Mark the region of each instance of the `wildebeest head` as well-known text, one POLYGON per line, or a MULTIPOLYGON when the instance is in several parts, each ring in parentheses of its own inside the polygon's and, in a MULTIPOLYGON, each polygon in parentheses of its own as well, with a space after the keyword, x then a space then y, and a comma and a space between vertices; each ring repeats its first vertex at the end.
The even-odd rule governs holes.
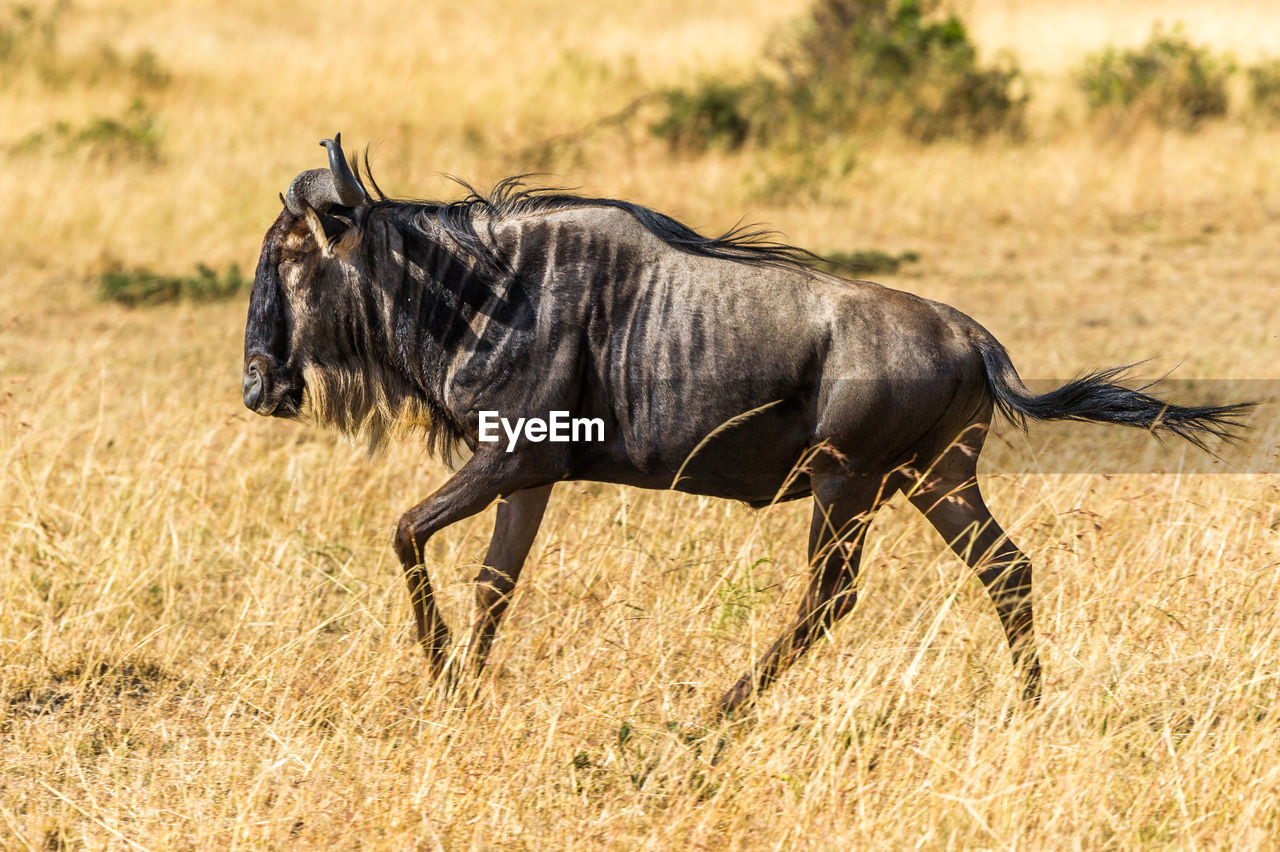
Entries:
POLYGON ((402 410, 404 399, 394 399, 385 376, 370 376, 367 354, 373 330, 362 290, 372 276, 360 251, 370 205, 368 193, 343 156, 339 136, 321 143, 328 149, 330 167, 301 172, 282 198, 284 209, 265 237, 255 277, 246 327, 242 390, 245 405, 259 415, 315 420, 353 434, 365 432, 376 442, 402 410))

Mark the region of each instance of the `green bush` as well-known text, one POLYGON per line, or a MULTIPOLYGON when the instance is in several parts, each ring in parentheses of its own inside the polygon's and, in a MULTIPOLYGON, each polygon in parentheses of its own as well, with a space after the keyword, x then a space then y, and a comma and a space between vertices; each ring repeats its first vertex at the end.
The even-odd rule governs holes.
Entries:
POLYGON ((734 149, 746 142, 752 131, 751 114, 760 106, 756 102, 765 91, 765 81, 735 85, 709 78, 689 90, 676 88, 660 91, 659 96, 665 109, 665 116, 651 127, 653 132, 678 147, 706 148, 719 147, 734 149))
POLYGON ((42 14, 30 5, 11 5, 7 10, 7 19, 0 20, 0 66, 9 70, 13 67, 31 63, 42 69, 50 56, 56 52, 57 33, 60 20, 69 4, 65 2, 60 2, 51 9, 42 14))
POLYGON ((975 137, 1003 130, 1021 130, 1026 97, 1024 77, 1011 59, 996 67, 979 67, 976 50, 961 20, 954 15, 939 15, 934 0, 818 0, 809 17, 772 49, 767 70, 736 84, 709 77, 690 88, 669 89, 659 94, 665 115, 650 127, 654 134, 682 148, 738 147, 749 141, 804 145, 835 135, 848 136, 873 128, 894 127, 925 141, 947 136, 975 137))
POLYGON ((776 52, 776 59, 793 88, 791 100, 803 117, 823 127, 852 130, 873 124, 895 124, 925 141, 944 136, 971 136, 1020 127, 1026 99, 1022 74, 1010 59, 1001 67, 980 67, 976 50, 962 21, 954 14, 940 15, 936 3, 926 0, 820 0, 789 46, 785 44, 776 52))
POLYGON ((136 98, 125 113, 119 117, 93 116, 85 123, 77 127, 65 121, 58 121, 49 128, 31 133, 18 142, 15 149, 17 153, 32 152, 52 149, 55 153, 68 153, 79 150, 86 150, 95 155, 110 159, 122 158, 154 162, 159 159, 159 150, 164 128, 157 115, 150 110, 142 99, 136 98))
POLYGON ((1236 67, 1230 56, 1213 54, 1208 48, 1192 44, 1178 27, 1166 34, 1158 25, 1146 44, 1140 48, 1120 50, 1112 47, 1088 56, 1076 73, 1076 81, 1085 94, 1091 111, 1123 111, 1150 117, 1165 126, 1193 128, 1205 119, 1225 115, 1228 106, 1227 81, 1236 67))
MULTIPOLYGON (((71 53, 63 49, 60 36, 66 17, 72 12, 71 0, 57 0, 53 4, 0 6, 0 88, 24 78, 37 80, 44 86, 57 90, 71 85, 114 86, 123 81, 134 92, 164 88, 172 79, 153 51, 146 49, 125 55, 105 41, 92 42, 71 53)), ((94 115, 81 125, 63 119, 26 134, 8 149, 14 154, 37 153, 66 154, 83 150, 98 158, 158 161, 160 142, 165 128, 140 94, 134 96, 128 108, 120 115, 94 115)))
POLYGON ((822 263, 815 263, 816 267, 828 272, 846 277, 877 274, 886 275, 897 273, 904 263, 917 263, 920 258, 916 251, 908 251, 898 254, 889 253, 879 250, 840 251, 824 254, 822 263))
POLYGON ((233 298, 248 292, 253 282, 242 275, 238 267, 233 264, 221 275, 204 264, 198 264, 195 276, 174 276, 159 274, 146 269, 138 268, 128 270, 117 268, 103 272, 99 277, 98 298, 104 301, 111 301, 132 307, 154 305, 178 301, 215 301, 233 298))
POLYGON ((1280 119, 1280 60, 1270 60, 1250 67, 1247 71, 1250 83, 1251 105, 1271 119, 1280 119))
POLYGON ((73 52, 64 51, 60 38, 64 20, 72 11, 71 0, 58 0, 43 8, 22 4, 10 5, 0 13, 0 73, 0 85, 17 78, 22 70, 32 72, 42 82, 53 87, 62 87, 74 82, 89 85, 123 80, 142 89, 159 89, 171 82, 171 76, 151 49, 144 49, 125 56, 107 41, 92 42, 73 52))

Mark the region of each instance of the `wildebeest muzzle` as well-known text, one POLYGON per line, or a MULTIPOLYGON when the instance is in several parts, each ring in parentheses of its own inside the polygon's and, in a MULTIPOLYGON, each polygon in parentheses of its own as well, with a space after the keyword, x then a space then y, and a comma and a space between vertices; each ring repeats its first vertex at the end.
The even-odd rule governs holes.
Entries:
POLYGON ((247 358, 242 381, 242 393, 245 406, 259 415, 288 417, 297 415, 301 399, 299 383, 289 379, 271 357, 263 354, 256 354, 247 358))

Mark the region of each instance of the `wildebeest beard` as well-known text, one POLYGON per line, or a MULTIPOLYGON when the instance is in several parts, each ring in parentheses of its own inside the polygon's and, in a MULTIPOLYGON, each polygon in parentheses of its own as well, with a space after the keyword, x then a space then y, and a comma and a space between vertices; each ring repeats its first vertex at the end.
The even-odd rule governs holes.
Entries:
POLYGON ((440 418, 432 416, 431 406, 425 401, 415 397, 405 383, 384 365, 374 362, 358 367, 330 366, 312 362, 304 366, 302 373, 304 381, 303 400, 298 419, 318 426, 334 428, 355 441, 365 444, 369 455, 377 455, 393 439, 409 436, 419 436, 426 441, 429 450, 440 455, 448 463, 452 464, 456 439, 440 418))

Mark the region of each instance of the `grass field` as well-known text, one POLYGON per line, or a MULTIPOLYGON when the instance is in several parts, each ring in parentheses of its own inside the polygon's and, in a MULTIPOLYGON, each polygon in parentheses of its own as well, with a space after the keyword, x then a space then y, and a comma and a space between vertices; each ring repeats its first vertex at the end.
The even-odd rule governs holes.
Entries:
MULTIPOLYGON (((199 263, 249 269, 291 177, 325 161, 316 141, 340 130, 350 150, 369 144, 381 186, 398 195, 453 197, 448 172, 483 186, 508 173, 546 169, 549 182, 644 202, 710 231, 757 219, 818 252, 873 249, 921 256, 885 282, 959 307, 1001 338, 1026 378, 1065 379, 1086 368, 1153 358, 1141 371, 1193 380, 1280 380, 1280 130, 1237 111, 1193 134, 1099 121, 1045 119, 1024 140, 922 145, 888 137, 851 143, 852 169, 778 159, 764 150, 677 156, 645 132, 645 110, 619 126, 596 124, 659 86, 754 63, 777 28, 804 11, 806 2, 384 3, 356 12, 300 3, 37 4, 30 27, 8 6, 0 60, 0 537, 0 848, 772 849, 933 848, 1273 848, 1280 833, 1280 479, 1275 405, 1260 410, 1254 440, 1267 463, 1233 475, 993 473, 983 483, 995 514, 1036 563, 1039 633, 1047 677, 1043 708, 1024 713, 995 613, 975 582, 910 506, 893 501, 872 527, 859 608, 731 729, 713 722, 713 703, 791 616, 803 582, 807 505, 752 511, 728 502, 578 482, 559 486, 475 702, 461 707, 427 680, 389 534, 398 515, 446 479, 447 470, 407 443, 376 459, 330 434, 249 415, 238 389, 246 300, 130 309, 95 299, 98 273, 118 265, 186 275, 199 263)), ((1146 26, 1089 8, 1045 53, 1056 7, 1036 0, 972 1, 967 7, 985 48, 1026 44, 1052 98, 1042 115, 1080 114, 1061 78, 1073 57, 1146 26)), ((493 518, 489 511, 432 539, 429 563, 456 636, 471 618, 470 588, 493 518)), ((1244 58, 1279 53, 1280 12, 1256 2, 1204 34, 1244 58)), ((1154 3, 1163 21, 1214 22, 1210 3, 1154 3)))

